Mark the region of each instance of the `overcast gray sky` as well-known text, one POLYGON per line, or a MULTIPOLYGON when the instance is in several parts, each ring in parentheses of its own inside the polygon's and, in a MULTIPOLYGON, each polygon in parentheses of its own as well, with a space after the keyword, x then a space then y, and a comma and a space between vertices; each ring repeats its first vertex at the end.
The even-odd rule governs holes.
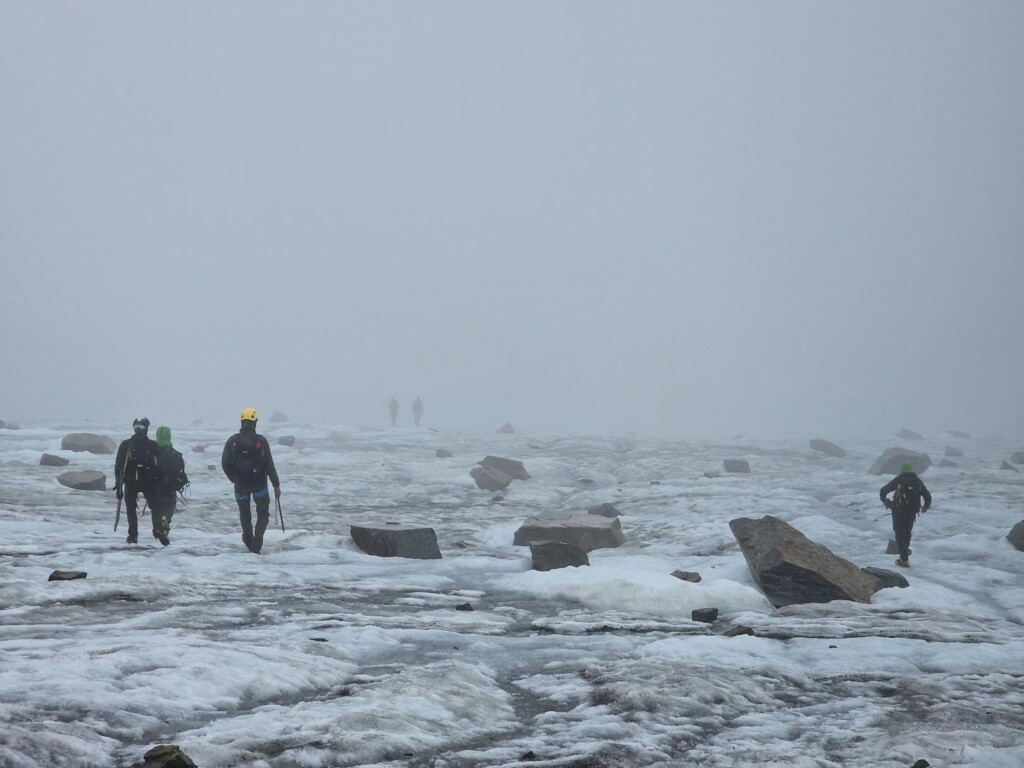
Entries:
POLYGON ((1024 300, 1024 2, 688 3, 629 2, 285 3, 3 2, 0 12, 0 419, 125 419, 145 413, 158 424, 200 418, 234 421, 243 406, 328 424, 384 424, 389 396, 408 406, 421 394, 428 426, 492 430, 509 420, 521 431, 710 435, 799 433, 824 436, 963 429, 982 434, 1024 435, 1024 300))

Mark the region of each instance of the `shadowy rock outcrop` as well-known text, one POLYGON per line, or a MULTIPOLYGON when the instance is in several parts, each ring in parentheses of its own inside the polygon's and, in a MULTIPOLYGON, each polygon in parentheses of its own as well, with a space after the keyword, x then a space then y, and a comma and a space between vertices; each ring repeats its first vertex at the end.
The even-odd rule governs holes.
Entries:
POLYGON ((288 435, 286 436, 282 436, 278 438, 277 443, 284 446, 291 447, 295 446, 295 437, 292 435, 288 435))
POLYGON ((963 457, 964 455, 963 451, 959 448, 951 445, 947 445, 944 449, 944 455, 947 457, 963 457))
POLYGON ((812 439, 809 444, 812 449, 816 451, 832 457, 841 458, 845 458, 847 454, 843 448, 825 439, 812 439))
POLYGON ((526 470, 522 462, 518 460, 499 457, 489 455, 479 462, 479 465, 489 469, 497 469, 506 474, 514 479, 523 480, 527 480, 531 478, 530 474, 526 470))
POLYGON ((1006 537, 1015 548, 1021 551, 1024 551, 1024 520, 1016 524, 1010 531, 1006 537))
POLYGON ((931 466, 931 459, 927 454, 897 447, 888 449, 876 460, 869 470, 869 474, 879 475, 886 474, 894 475, 899 474, 900 468, 903 463, 910 463, 914 472, 919 475, 931 466))
POLYGON ((723 468, 728 473, 750 473, 750 466, 748 461, 741 459, 725 459, 723 462, 723 468))
POLYGON ((61 484, 67 487, 78 490, 97 490, 102 491, 106 490, 105 483, 106 478, 104 473, 93 470, 82 470, 62 473, 57 477, 57 481, 61 484))
POLYGON ((66 466, 70 464, 69 460, 62 457, 47 453, 43 453, 40 460, 39 464, 43 466, 66 466))
POLYGON ((544 518, 532 517, 527 519, 514 535, 514 545, 524 546, 543 541, 558 541, 572 544, 588 552, 602 548, 612 548, 620 546, 625 541, 618 518, 608 518, 585 513, 558 517, 544 518))
POLYGON ((48 581, 66 581, 71 580, 84 579, 87 577, 87 573, 82 571, 69 571, 55 570, 48 576, 48 581))
POLYGON ((515 430, 511 424, 506 422, 504 425, 497 430, 497 433, 502 434, 514 434, 515 430))
POLYGON ((912 440, 924 440, 923 436, 918 433, 908 429, 900 429, 896 434, 897 437, 901 439, 912 440))
POLYGON ((280 411, 276 411, 269 417, 268 421, 271 423, 285 423, 289 421, 289 417, 280 411))
POLYGON ((567 567, 589 566, 589 560, 586 550, 572 543, 560 541, 541 541, 530 543, 533 570, 542 571, 547 571, 567 567))
POLYGON ((62 441, 61 449, 79 452, 87 452, 95 454, 114 454, 118 448, 117 444, 112 438, 92 433, 72 433, 65 436, 62 441))
POLYGON ((621 512, 611 503, 602 503, 602 504, 588 508, 587 511, 588 514, 597 515, 604 517, 612 518, 620 516, 621 512))
POLYGON ((435 532, 432 528, 406 525, 395 523, 387 523, 378 526, 363 526, 351 525, 350 532, 353 540, 362 551, 368 554, 380 557, 398 557, 414 559, 442 559, 435 532))
POLYGON ((470 470, 470 474, 477 486, 483 490, 494 492, 503 491, 508 487, 514 478, 503 472, 495 468, 490 468, 478 466, 470 470))
POLYGON ((145 753, 143 761, 135 764, 131 768, 197 768, 197 764, 175 745, 158 745, 145 753))

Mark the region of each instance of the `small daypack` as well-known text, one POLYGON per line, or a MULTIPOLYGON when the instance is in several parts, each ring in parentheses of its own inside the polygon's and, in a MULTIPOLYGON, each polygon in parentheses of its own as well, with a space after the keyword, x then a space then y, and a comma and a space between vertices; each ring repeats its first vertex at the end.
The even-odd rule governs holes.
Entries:
POLYGON ((160 475, 161 487, 171 492, 177 492, 183 490, 189 483, 185 470, 184 460, 182 454, 169 446, 161 452, 160 475))
POLYGON ((893 499, 893 508, 899 511, 919 511, 921 506, 921 482, 916 476, 912 475, 905 477, 901 476, 898 480, 893 499))
POLYGON ((234 481, 241 489, 254 490, 266 485, 266 450, 263 442, 263 438, 252 432, 244 432, 239 434, 234 447, 235 452, 234 469, 234 481))
POLYGON ((124 480, 135 485, 149 485, 157 479, 157 458, 152 441, 148 440, 130 440, 124 480))

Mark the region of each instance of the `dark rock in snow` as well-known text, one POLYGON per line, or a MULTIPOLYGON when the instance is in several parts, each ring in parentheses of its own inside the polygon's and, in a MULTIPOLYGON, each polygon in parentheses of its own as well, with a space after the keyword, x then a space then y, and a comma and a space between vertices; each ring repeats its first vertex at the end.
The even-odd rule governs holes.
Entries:
POLYGON ((559 541, 573 544, 587 552, 602 548, 611 548, 620 546, 625 541, 618 518, 605 518, 600 516, 587 514, 573 514, 562 518, 528 518, 515 533, 513 544, 521 546, 543 541, 559 541))
POLYGON ((515 431, 511 424, 506 423, 496 431, 497 433, 504 434, 514 434, 515 431))
POLYGON ((771 602, 777 606, 797 603, 828 602, 835 600, 849 600, 868 604, 876 587, 876 579, 866 574, 854 564, 836 555, 826 547, 811 541, 804 534, 780 519, 772 516, 764 516, 759 520, 740 518, 730 521, 730 527, 741 548, 755 581, 771 602))
POLYGON ((1003 470, 1007 470, 1015 472, 1020 472, 1017 468, 1010 463, 1003 459, 1000 469, 1003 470))
POLYGON ((568 542, 551 540, 534 542, 529 543, 532 560, 532 570, 547 571, 567 567, 589 566, 589 559, 587 553, 583 548, 568 542))
POLYGON ((201 453, 205 452, 206 447, 204 446, 206 445, 196 445, 192 447, 191 451, 195 453, 201 453))
POLYGON ((915 762, 911 768, 930 768, 930 763, 925 759, 920 759, 915 762))
POLYGON ((279 411, 275 411, 269 418, 268 421, 271 423, 285 423, 289 421, 288 417, 283 413, 279 411))
POLYGON ((954 446, 947 445, 944 449, 944 455, 948 457, 963 457, 964 455, 962 450, 954 446))
POLYGON ((105 485, 105 474, 101 472, 93 470, 82 470, 80 471, 72 471, 63 473, 57 477, 57 481, 61 484, 67 487, 78 490, 106 490, 105 485))
POLYGON ((746 460, 738 459, 724 459, 723 464, 724 470, 729 473, 750 473, 750 468, 749 464, 746 460))
POLYGON ((869 470, 870 474, 880 475, 885 474, 895 475, 899 473, 900 468, 903 463, 911 463, 914 472, 920 475, 932 464, 930 458, 927 454, 897 447, 888 449, 878 458, 869 470))
POLYGON ((280 445, 291 447, 295 445, 295 437, 291 435, 279 437, 277 442, 280 445))
POLYGON ((511 476, 497 469, 478 466, 470 470, 470 474, 477 486, 483 490, 495 492, 496 491, 504 491, 513 480, 511 476))
POLYGON ((1010 458, 1010 462, 1017 464, 1024 464, 1024 451, 1017 451, 1012 454, 1010 458))
POLYGON ((470 612, 474 610, 470 603, 463 603, 455 605, 455 610, 460 611, 470 611, 470 612))
POLYGON ((700 573, 676 570, 671 575, 681 580, 693 583, 699 583, 702 579, 700 573))
POLYGON ((702 477, 709 479, 715 479, 721 477, 721 473, 717 471, 705 471, 702 477))
POLYGON ((612 503, 604 503, 599 505, 591 507, 587 509, 588 514, 597 515, 604 517, 618 517, 621 513, 612 503))
POLYGON ((696 609, 691 612, 691 619, 696 622, 709 623, 713 623, 718 619, 719 609, 716 607, 712 607, 708 608, 696 609))
POLYGON ((62 457, 47 453, 42 454, 39 464, 43 466, 68 466, 70 461, 62 457))
POLYGON ((487 456, 477 464, 488 469, 496 469, 504 473, 513 479, 524 480, 528 480, 532 477, 526 470, 522 462, 518 460, 511 459, 493 456, 487 456))
POLYGON ((733 637, 746 635, 755 636, 754 630, 748 626, 742 625, 735 625, 721 634, 726 637, 733 637))
POLYGON ((159 745, 145 753, 143 762, 134 764, 131 768, 197 768, 196 764, 175 745, 159 745))
POLYGON ((452 452, 444 448, 440 448, 435 451, 435 456, 439 458, 452 458, 453 456, 452 452))
POLYGON ((91 433, 71 433, 63 438, 61 446, 62 450, 69 450, 77 452, 87 452, 97 454, 114 454, 118 448, 117 444, 112 438, 91 433))
POLYGON ((821 439, 812 439, 809 446, 814 450, 836 458, 845 458, 847 454, 845 450, 839 446, 827 440, 821 439))
POLYGON ((1024 520, 1016 524, 1010 531, 1006 537, 1015 548, 1021 551, 1024 551, 1024 520))
POLYGON ((896 434, 897 437, 901 439, 914 440, 922 440, 923 436, 911 430, 907 429, 900 429, 896 434))
POLYGON ((903 588, 909 587, 909 583, 903 575, 890 570, 868 566, 861 569, 864 573, 877 579, 878 585, 875 591, 886 588, 894 587, 903 588))
POLYGON ((64 581, 69 580, 84 579, 87 577, 87 573, 82 571, 67 571, 55 570, 48 576, 48 581, 64 581))
POLYGON ((363 526, 351 525, 350 530, 353 540, 360 549, 368 554, 380 557, 398 557, 416 559, 441 559, 442 555, 439 550, 435 531, 431 528, 389 523, 379 526, 363 526))

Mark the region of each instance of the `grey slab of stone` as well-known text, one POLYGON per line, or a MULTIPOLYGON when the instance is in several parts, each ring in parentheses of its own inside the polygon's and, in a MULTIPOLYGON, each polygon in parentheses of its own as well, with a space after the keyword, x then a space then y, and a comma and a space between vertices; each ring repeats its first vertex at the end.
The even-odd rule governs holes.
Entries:
POLYGON ((605 503, 588 508, 588 514, 597 515, 610 518, 620 516, 620 512, 612 503, 605 503))
POLYGON ((283 413, 279 411, 275 411, 268 419, 269 423, 285 423, 289 421, 288 416, 283 413))
POLYGON ((827 440, 821 439, 812 439, 809 446, 814 450, 832 457, 843 458, 847 455, 845 449, 827 440))
POLYGON ((874 463, 869 470, 869 474, 880 475, 885 474, 894 475, 899 474, 901 465, 905 463, 911 464, 914 472, 919 475, 931 466, 931 460, 927 454, 897 447, 886 450, 874 463))
POLYGON ((601 548, 611 548, 620 546, 625 541, 618 518, 608 518, 584 513, 571 515, 560 518, 546 518, 532 517, 527 519, 514 535, 514 545, 524 546, 538 541, 559 541, 573 544, 588 552, 601 548))
POLYGON ((729 524, 756 582, 771 602, 777 606, 800 603, 822 603, 834 600, 849 600, 869 604, 876 587, 876 581, 851 562, 835 554, 826 547, 810 540, 803 533, 777 517, 765 516, 760 519, 740 518, 732 520, 729 524))
POLYGON ((277 443, 281 445, 291 447, 295 445, 295 437, 291 435, 286 436, 282 436, 278 438, 277 443))
POLYGON ((477 464, 488 469, 496 469, 514 479, 523 480, 528 480, 532 477, 527 471, 522 462, 518 460, 488 455, 477 464))
POLYGON ((504 491, 508 486, 512 482, 513 478, 505 473, 495 468, 490 468, 481 466, 477 466, 470 470, 470 474, 473 478, 477 486, 483 490, 494 492, 499 491, 504 491))
POLYGON ((750 466, 748 461, 740 459, 725 459, 723 462, 723 467, 726 472, 731 473, 750 473, 750 466))
POLYGON ((106 490, 105 483, 106 478, 104 473, 93 470, 81 470, 79 471, 71 471, 63 473, 57 477, 57 481, 61 484, 67 487, 78 490, 106 490))
POLYGON ((1000 467, 1001 470, 1007 470, 1015 472, 1021 471, 1012 464, 1005 460, 1003 460, 1000 467))
POLYGON ((48 576, 48 581, 62 581, 84 579, 87 577, 87 573, 82 571, 69 571, 55 570, 48 576))
POLYGON ((877 591, 881 589, 893 587, 901 588, 905 588, 909 587, 909 582, 902 574, 889 570, 869 566, 862 568, 862 571, 878 581, 877 591))
POLYGON ((679 570, 675 570, 671 575, 681 580, 693 583, 698 583, 703 579, 699 573, 679 570))
POLYGON ((1015 548, 1021 551, 1024 551, 1024 520, 1015 524, 1006 537, 1015 548))
POLYGON ((529 543, 533 570, 546 571, 567 567, 589 566, 589 559, 586 551, 577 545, 561 541, 542 541, 529 543))
POLYGON ((444 448, 440 448, 435 451, 435 456, 439 458, 452 458, 453 456, 452 452, 444 448))
POLYGON ((1024 451, 1016 451, 1011 455, 1010 460, 1012 463, 1019 464, 1024 464, 1024 451))
POLYGON ((963 457, 964 455, 963 451, 959 448, 951 445, 947 445, 944 449, 944 455, 948 457, 963 457))
POLYGON ((47 453, 43 453, 39 463, 43 466, 68 466, 70 461, 62 457, 47 453))
POLYGON ((386 523, 378 526, 363 526, 351 525, 350 530, 353 540, 360 549, 368 554, 380 557, 398 557, 416 559, 442 559, 435 532, 432 528, 406 525, 395 523, 386 523))
POLYGON ((514 434, 515 430, 510 423, 504 423, 497 431, 498 433, 503 434, 514 434))
POLYGON ((923 440, 923 436, 911 430, 907 429, 900 429, 896 434, 897 437, 901 439, 912 440, 923 440))
POLYGON ((716 607, 706 608, 696 609, 691 612, 691 619, 696 622, 709 623, 713 623, 717 620, 719 613, 719 609, 716 607))
POLYGON ((71 433, 62 438, 61 450, 69 450, 77 452, 87 452, 97 454, 114 454, 119 446, 112 438, 92 433, 71 433))

